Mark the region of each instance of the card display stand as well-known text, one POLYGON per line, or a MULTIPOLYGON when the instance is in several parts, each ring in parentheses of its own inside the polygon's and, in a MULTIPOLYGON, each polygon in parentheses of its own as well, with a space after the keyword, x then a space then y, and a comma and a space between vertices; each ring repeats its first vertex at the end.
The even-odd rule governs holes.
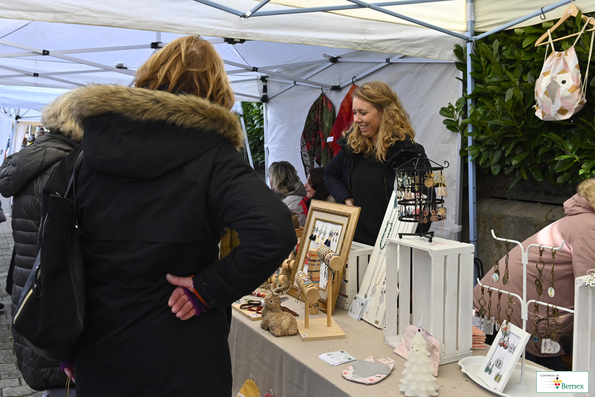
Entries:
POLYGON ((400 238, 392 238, 387 241, 387 285, 385 341, 390 347, 397 347, 407 326, 423 322, 424 328, 440 342, 441 351, 440 365, 451 363, 472 355, 473 268, 474 254, 474 245, 441 238, 433 238, 432 242, 418 236, 404 236, 400 238))
POLYGON ((373 249, 372 246, 354 241, 352 244, 344 272, 343 277, 335 307, 348 310, 363 281, 373 249))
POLYGON ((409 233, 414 231, 418 223, 408 222, 402 222, 398 219, 399 207, 397 204, 397 192, 393 191, 390 202, 382 222, 381 231, 378 236, 359 293, 368 303, 362 317, 363 320, 378 328, 383 329, 385 324, 386 304, 386 293, 387 289, 386 278, 387 259, 386 254, 386 245, 389 238, 398 236, 399 233, 409 233))

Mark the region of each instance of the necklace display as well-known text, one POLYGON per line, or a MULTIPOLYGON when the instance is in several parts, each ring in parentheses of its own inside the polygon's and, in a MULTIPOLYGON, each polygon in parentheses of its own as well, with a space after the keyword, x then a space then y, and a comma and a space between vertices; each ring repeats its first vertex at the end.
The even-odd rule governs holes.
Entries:
POLYGON ((507 239, 505 243, 506 248, 505 265, 505 269, 504 274, 502 280, 503 285, 507 285, 509 274, 509 250, 510 252, 509 243, 507 239))
POLYGON ((386 223, 380 240, 379 249, 374 267, 374 271, 373 275, 374 279, 374 286, 371 282, 363 298, 368 298, 371 286, 371 291, 372 295, 376 295, 376 287, 385 275, 386 271, 386 253, 385 248, 387 239, 390 238, 393 230, 394 220, 393 220, 398 210, 397 201, 397 194, 395 191, 392 208, 386 223))
MULTIPOLYGON (((401 222, 398 220, 399 212, 403 210, 402 206, 398 205, 398 201, 406 195, 410 194, 408 190, 398 186, 403 185, 403 181, 399 178, 395 178, 395 188, 392 193, 389 205, 381 227, 377 241, 362 284, 360 290, 360 295, 367 301, 363 312, 362 319, 376 327, 381 328, 384 326, 384 318, 386 307, 386 289, 388 284, 386 282, 386 275, 388 266, 399 266, 393 263, 387 263, 387 243, 389 238, 395 238, 401 232, 406 232, 413 231, 416 226, 414 223, 401 222)), ((412 191, 410 195, 416 195, 412 191)), ((396 285, 390 288, 398 288, 396 285)))
POLYGON ((554 282, 555 276, 554 271, 555 259, 556 251, 552 248, 551 252, 552 258, 551 271, 550 278, 550 282, 548 290, 548 294, 552 299, 555 295, 554 282))
POLYGON ((543 286, 541 281, 543 270, 545 264, 543 260, 543 252, 546 250, 540 244, 539 249, 539 257, 536 263, 536 267, 538 275, 535 281, 536 288, 536 292, 538 297, 534 304, 534 309, 532 322, 534 326, 533 332, 531 335, 531 341, 536 345, 540 343, 541 339, 538 329, 538 322, 540 321, 539 314, 539 305, 538 301, 543 293, 543 286))
POLYGON ((493 335, 494 329, 494 319, 491 314, 492 296, 492 292, 493 292, 491 287, 488 287, 488 306, 487 313, 484 319, 484 330, 483 332, 487 335, 493 335))

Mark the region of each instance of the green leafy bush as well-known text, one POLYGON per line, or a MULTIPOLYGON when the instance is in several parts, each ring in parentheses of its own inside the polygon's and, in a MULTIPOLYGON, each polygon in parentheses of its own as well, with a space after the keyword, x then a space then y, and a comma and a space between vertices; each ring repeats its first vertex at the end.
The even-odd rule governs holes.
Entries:
POLYGON ((263 104, 255 102, 242 102, 242 106, 245 126, 253 162, 255 167, 263 165, 265 161, 264 146, 264 129, 263 104))
MULTIPOLYGON (((465 139, 460 154, 472 156, 481 171, 497 175, 502 173, 512 178, 510 189, 522 179, 527 180, 532 179, 538 182, 549 180, 554 186, 567 183, 571 184, 595 176, 595 119, 594 115, 595 95, 593 88, 595 84, 595 62, 591 63, 585 107, 566 121, 541 121, 535 114, 535 82, 541 71, 548 46, 535 47, 533 43, 554 24, 550 22, 541 25, 515 29, 494 34, 476 43, 475 53, 471 55, 475 85, 474 91, 469 96, 465 95, 455 103, 442 108, 440 112, 448 129, 463 134, 465 139), (472 146, 467 145, 467 123, 476 127, 470 135, 475 140, 472 146), (474 99, 475 103, 468 116, 466 108, 466 98, 474 99)), ((588 58, 592 32, 582 35, 575 47, 584 79, 588 58)), ((576 20, 572 17, 552 33, 553 39, 579 32, 583 22, 580 13, 576 20)), ((457 68, 466 75, 465 49, 457 44, 454 53, 462 61, 457 63, 457 68)), ((553 42, 557 51, 565 50, 571 47, 577 37, 574 36, 553 42)))

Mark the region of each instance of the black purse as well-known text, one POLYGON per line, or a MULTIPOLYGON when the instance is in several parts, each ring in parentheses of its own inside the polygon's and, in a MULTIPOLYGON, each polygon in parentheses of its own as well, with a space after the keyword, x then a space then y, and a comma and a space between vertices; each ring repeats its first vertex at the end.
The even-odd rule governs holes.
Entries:
POLYGON ((33 267, 21 294, 13 320, 13 326, 17 333, 23 336, 27 344, 38 354, 48 359, 56 361, 66 361, 74 358, 79 345, 85 317, 85 281, 81 232, 78 226, 76 203, 76 179, 77 171, 83 159, 83 153, 81 149, 77 156, 72 174, 63 195, 56 193, 49 195, 40 233, 41 237, 40 249, 33 267))

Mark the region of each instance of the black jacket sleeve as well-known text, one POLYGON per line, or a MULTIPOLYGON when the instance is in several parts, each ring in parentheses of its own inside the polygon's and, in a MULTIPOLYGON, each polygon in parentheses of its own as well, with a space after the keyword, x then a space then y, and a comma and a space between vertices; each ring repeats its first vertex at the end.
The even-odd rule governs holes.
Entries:
POLYGON ((209 306, 225 306, 250 293, 274 273, 295 246, 297 239, 290 211, 287 207, 258 176, 235 149, 228 145, 223 145, 213 167, 209 188, 208 209, 208 221, 211 228, 216 231, 228 226, 239 234, 240 245, 232 250, 229 255, 205 268, 202 272, 194 277, 195 289, 209 306))
POLYGON ((347 184, 349 168, 349 163, 350 161, 343 147, 339 152, 327 165, 324 172, 324 183, 331 195, 337 203, 341 203, 344 204, 346 199, 354 197, 347 184))

